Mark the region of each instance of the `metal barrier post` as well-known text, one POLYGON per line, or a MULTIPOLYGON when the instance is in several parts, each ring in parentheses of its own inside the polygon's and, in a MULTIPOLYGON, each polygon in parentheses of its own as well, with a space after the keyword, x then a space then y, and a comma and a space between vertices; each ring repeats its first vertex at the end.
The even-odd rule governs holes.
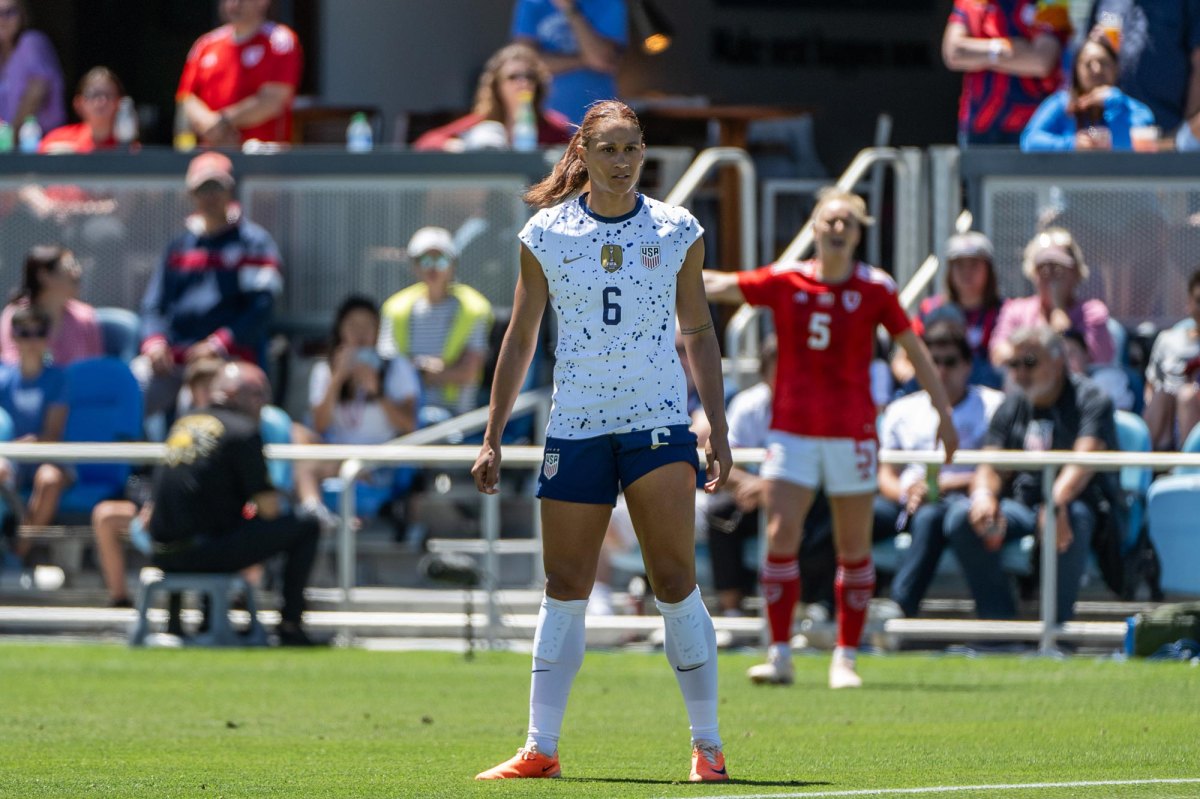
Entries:
POLYGON ((1043 503, 1045 519, 1041 533, 1041 618, 1042 628, 1039 646, 1039 655, 1053 655, 1057 653, 1056 636, 1058 631, 1057 618, 1057 535, 1056 509, 1053 500, 1053 487, 1057 472, 1057 466, 1048 465, 1043 468, 1042 479, 1043 503))
POLYGON ((350 459, 343 462, 339 470, 342 489, 339 500, 338 559, 339 586, 342 594, 340 604, 341 610, 349 610, 352 604, 351 593, 356 581, 356 531, 353 523, 356 516, 356 499, 355 482, 365 467, 362 461, 355 459, 350 459))
POLYGON ((500 494, 481 494, 482 509, 481 518, 481 526, 485 537, 486 547, 484 558, 484 571, 486 576, 487 608, 486 640, 489 649, 495 649, 501 624, 497 608, 496 593, 499 580, 499 560, 495 545, 499 538, 500 518, 500 494))

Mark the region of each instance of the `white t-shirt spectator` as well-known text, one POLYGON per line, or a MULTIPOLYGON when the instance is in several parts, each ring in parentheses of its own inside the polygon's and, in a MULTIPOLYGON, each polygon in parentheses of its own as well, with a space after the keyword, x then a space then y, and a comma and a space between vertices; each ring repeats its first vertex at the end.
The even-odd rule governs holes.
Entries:
MULTIPOLYGON (((377 400, 368 401, 361 397, 352 396, 348 399, 339 399, 334 408, 332 422, 322 438, 329 444, 380 444, 396 437, 397 433, 390 424, 381 403, 377 400)), ((383 396, 398 403, 419 397, 420 387, 417 371, 406 358, 397 357, 387 362, 382 383, 383 396)), ((310 408, 320 404, 327 391, 332 377, 328 361, 320 361, 314 365, 310 376, 309 395, 310 408)))

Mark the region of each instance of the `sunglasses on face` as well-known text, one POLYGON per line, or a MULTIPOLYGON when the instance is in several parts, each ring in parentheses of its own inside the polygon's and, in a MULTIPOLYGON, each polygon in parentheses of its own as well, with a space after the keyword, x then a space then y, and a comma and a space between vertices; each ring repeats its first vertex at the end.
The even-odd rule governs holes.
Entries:
POLYGON ((510 82, 516 82, 520 81, 535 82, 537 81, 537 75, 532 72, 522 72, 503 76, 503 80, 510 82))
POLYGON ((1029 354, 1019 358, 1014 358, 1006 362, 1007 368, 1014 371, 1024 368, 1032 370, 1039 365, 1040 359, 1035 355, 1029 354))
POLYGON ((45 338, 49 332, 43 328, 32 328, 14 327, 13 332, 14 338, 20 340, 28 340, 45 338))
POLYGON ((1074 264, 1066 263, 1055 261, 1047 261, 1045 262, 1035 263, 1035 270, 1040 273, 1054 275, 1070 271, 1074 269, 1074 264))
POLYGON ((949 369, 953 369, 958 367, 963 362, 961 358, 957 356, 947 356, 943 357, 931 356, 932 363, 937 367, 941 367, 949 369))
POLYGON ((111 101, 115 100, 117 96, 115 93, 102 91, 87 91, 82 94, 83 99, 86 101, 98 101, 100 100, 111 101))
POLYGON ((417 264, 423 269, 431 269, 444 270, 449 268, 451 264, 451 260, 448 256, 441 254, 424 254, 417 258, 417 264))

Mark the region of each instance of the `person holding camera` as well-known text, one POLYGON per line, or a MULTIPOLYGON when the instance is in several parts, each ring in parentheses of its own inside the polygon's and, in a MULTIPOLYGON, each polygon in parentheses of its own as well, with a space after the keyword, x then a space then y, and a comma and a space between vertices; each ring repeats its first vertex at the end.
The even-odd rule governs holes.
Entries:
POLYGON ((493 316, 491 303, 476 290, 454 280, 459 252, 451 233, 442 227, 423 227, 414 234, 407 247, 407 253, 414 265, 419 281, 389 298, 382 306, 378 351, 384 359, 401 355, 410 359, 418 371, 423 389, 420 414, 421 427, 467 412, 479 405, 478 397, 493 316))

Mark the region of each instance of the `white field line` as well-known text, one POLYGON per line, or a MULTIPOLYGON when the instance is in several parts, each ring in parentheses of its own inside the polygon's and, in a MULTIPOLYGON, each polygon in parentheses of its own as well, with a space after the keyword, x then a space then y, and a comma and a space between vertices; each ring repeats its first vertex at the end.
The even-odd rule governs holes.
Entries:
POLYGON ((1042 789, 1156 785, 1200 784, 1200 778, 1118 780, 975 785, 915 787, 916 788, 865 789, 833 791, 739 794, 717 794, 706 796, 691 795, 685 799, 796 799, 814 797, 837 797, 915 795, 962 792, 1032 790, 1042 789))

